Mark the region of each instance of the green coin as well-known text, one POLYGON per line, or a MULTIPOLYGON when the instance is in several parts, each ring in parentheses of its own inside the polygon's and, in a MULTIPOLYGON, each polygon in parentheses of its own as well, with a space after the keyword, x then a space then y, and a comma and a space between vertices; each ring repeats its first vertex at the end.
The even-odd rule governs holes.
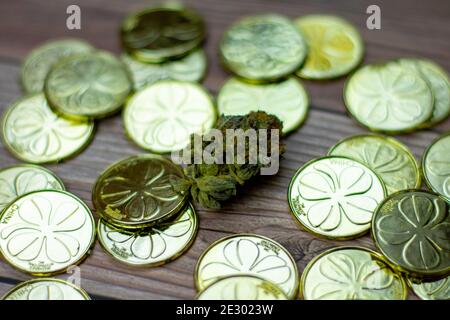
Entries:
POLYGON ((433 191, 444 197, 450 202, 450 133, 447 133, 434 141, 427 149, 424 154, 422 161, 422 168, 426 183, 433 191))
POLYGON ((397 140, 379 135, 364 134, 348 137, 339 142, 329 150, 328 155, 332 155, 345 156, 364 163, 381 177, 386 186, 388 195, 398 191, 406 189, 417 188, 421 187, 421 177, 418 165, 413 155, 408 148, 397 140))
POLYGON ((66 58, 57 63, 51 70, 48 75, 45 84, 45 91, 46 97, 51 107, 64 116, 75 120, 96 119, 105 117, 115 113, 120 109, 131 90, 132 85, 130 77, 124 64, 112 55, 106 52, 97 51, 92 53, 82 54, 66 58))
POLYGON ((434 102, 432 93, 426 82, 415 72, 394 63, 367 65, 357 70, 347 81, 344 88, 344 100, 348 111, 359 123, 373 131, 389 133, 402 133, 411 131, 419 127, 432 116, 434 102))
POLYGON ((86 147, 92 139, 94 131, 94 123, 89 121, 73 121, 60 117, 51 110, 46 101, 44 94, 36 94, 18 100, 7 110, 3 118, 1 128, 5 147, 17 158, 27 162, 36 163, 43 163, 58 162, 73 156, 78 153, 86 147))
POLYGON ((430 120, 423 124, 424 127, 430 127, 442 121, 448 117, 450 113, 450 81, 446 72, 440 67, 431 61, 419 59, 400 59, 399 61, 400 65, 415 71, 426 81, 434 96, 434 108, 432 116, 430 120))
POLYGON ((448 275, 450 271, 450 211, 449 204, 442 198, 435 194, 420 190, 411 189, 400 191, 389 196, 379 205, 373 217, 372 224, 372 236, 377 247, 393 266, 413 278, 423 278, 431 280, 437 277, 448 275))
POLYGON ((126 51, 136 59, 144 62, 157 63, 165 61, 174 58, 182 57, 200 46, 205 36, 205 29, 203 19, 194 11, 186 8, 172 6, 174 7, 156 7, 133 13, 124 20, 121 26, 121 36, 122 44, 126 51))
POLYGON ((161 80, 176 80, 196 82, 200 82, 203 78, 206 72, 207 62, 206 56, 203 50, 197 50, 180 59, 168 61, 160 64, 156 64, 144 63, 137 60, 126 54, 122 55, 121 59, 127 66, 133 79, 134 90, 137 90, 161 80))
POLYGON ((361 61, 364 53, 364 45, 357 29, 344 19, 335 16, 325 15, 308 15, 298 18, 294 22, 304 35, 309 49, 305 64, 296 73, 299 77, 311 79, 326 79, 338 77, 346 74, 356 67, 361 61))
POLYGON ((26 93, 37 93, 43 91, 45 79, 52 66, 62 58, 75 54, 88 52, 93 50, 93 47, 84 41, 72 39, 63 39, 60 40, 48 42, 32 51, 25 59, 22 65, 21 72, 21 82, 26 93))
POLYGON ((139 91, 129 99, 123 114, 124 126, 129 137, 138 145, 144 149, 159 153, 165 153, 180 150, 187 146, 193 133, 202 133, 213 127, 216 121, 216 112, 214 104, 210 96, 206 90, 196 83, 171 80, 164 80, 148 86, 139 91))
POLYGON ((309 107, 309 103, 307 93, 299 81, 292 77, 281 82, 265 84, 252 84, 241 81, 236 78, 232 78, 225 83, 218 96, 218 109, 221 114, 230 115, 244 115, 252 111, 260 110, 277 116, 283 123, 283 134, 293 131, 303 123, 306 119, 309 107))
POLYGON ((242 19, 233 24, 225 33, 221 41, 220 50, 222 58, 227 67, 234 73, 243 78, 256 82, 273 81, 291 74, 297 70, 303 62, 306 56, 307 48, 303 36, 297 29, 290 20, 282 16, 273 14, 250 16, 242 19))
POLYGON ((416 283, 409 279, 408 278, 408 283, 411 288, 416 295, 423 300, 450 300, 450 276, 436 281, 426 282, 420 282, 416 283))

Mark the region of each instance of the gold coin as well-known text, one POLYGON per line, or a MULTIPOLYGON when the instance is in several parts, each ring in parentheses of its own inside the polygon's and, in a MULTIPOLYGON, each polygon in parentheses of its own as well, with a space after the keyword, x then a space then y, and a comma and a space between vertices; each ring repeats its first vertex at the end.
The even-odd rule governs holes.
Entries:
POLYGON ((43 279, 35 279, 23 282, 18 285, 5 294, 2 300, 91 300, 88 294, 83 289, 76 286, 69 282, 63 280, 50 278, 45 278, 43 279))
POLYGON ((218 109, 221 114, 230 115, 244 115, 252 111, 264 111, 270 114, 276 115, 283 123, 283 135, 291 132, 300 126, 306 119, 309 107, 309 100, 306 92, 300 82, 293 78, 290 78, 281 82, 266 84, 252 84, 241 81, 236 78, 232 78, 225 83, 220 91, 218 97, 218 109))
POLYGON ((386 190, 383 182, 373 171, 366 166, 354 160, 339 156, 328 156, 312 160, 300 168, 293 177, 289 185, 288 194, 289 205, 294 218, 309 232, 322 237, 341 240, 355 238, 369 231, 373 214, 377 206, 386 197, 386 190))
POLYGON ((140 228, 153 225, 169 218, 183 208, 187 195, 175 192, 170 182, 184 177, 183 171, 169 160, 161 156, 147 154, 135 156, 124 159, 108 167, 97 180, 93 189, 92 198, 95 209, 106 221, 120 228, 140 228))
POLYGON ((106 52, 97 51, 91 53, 81 54, 69 57, 62 60, 53 66, 46 79, 45 86, 45 94, 50 106, 59 113, 68 118, 79 120, 94 119, 103 118, 115 113, 121 108, 132 88, 131 79, 125 65, 118 59, 112 55, 106 52))
POLYGON ((202 133, 213 127, 216 121, 216 112, 214 104, 210 96, 204 88, 195 83, 167 80, 155 83, 143 89, 130 98, 123 113, 124 126, 129 137, 142 148, 157 153, 165 153, 180 150, 187 146, 193 133, 202 133))
POLYGON ((52 172, 46 168, 34 165, 23 164, 21 165, 16 165, 1 169, 0 172, 0 212, 10 203, 20 196, 30 192, 49 189, 60 190, 65 190, 63 182, 52 172))
POLYGON ((2 125, 2 132, 4 143, 10 152, 17 158, 27 162, 36 163, 45 163, 58 162, 75 155, 87 146, 93 137, 94 129, 94 123, 89 121, 83 122, 75 122, 60 117, 53 112, 49 107, 43 94, 37 94, 17 100, 6 112, 3 118, 2 125))
POLYGON ((5 208, 0 217, 0 249, 6 261, 19 270, 38 276, 45 276, 65 272, 68 267, 78 264, 86 257, 95 238, 95 224, 89 208, 77 197, 64 191, 54 190, 44 190, 29 193, 18 198, 5 208))
POLYGON ((416 295, 423 300, 450 300, 450 276, 436 281, 426 282, 420 282, 416 283, 412 281, 412 280, 408 278, 408 283, 411 288, 416 295))
POLYGON ((402 277, 391 268, 378 253, 365 248, 355 247, 338 247, 324 252, 313 259, 307 266, 302 274, 300 288, 302 298, 306 300, 405 300, 407 297, 407 287, 402 277))
POLYGON ((120 261, 131 265, 140 266, 159 266, 169 262, 177 258, 185 252, 194 241, 198 231, 198 217, 193 206, 189 203, 176 218, 162 222, 152 227, 133 231, 118 228, 108 224, 105 220, 101 219, 98 225, 98 237, 100 242, 103 247, 111 256, 120 261))
POLYGON ((288 300, 288 299, 282 290, 274 284, 260 277, 245 275, 240 275, 236 276, 232 276, 218 280, 210 285, 204 290, 197 295, 196 299, 199 300, 288 300))
POLYGON ((200 292, 217 280, 226 277, 234 275, 238 276, 249 275, 258 276, 280 287, 289 299, 295 299, 298 289, 298 271, 295 261, 287 250, 277 242, 268 238, 262 236, 249 234, 238 234, 220 239, 215 242, 206 249, 198 261, 195 272, 195 285, 200 292))

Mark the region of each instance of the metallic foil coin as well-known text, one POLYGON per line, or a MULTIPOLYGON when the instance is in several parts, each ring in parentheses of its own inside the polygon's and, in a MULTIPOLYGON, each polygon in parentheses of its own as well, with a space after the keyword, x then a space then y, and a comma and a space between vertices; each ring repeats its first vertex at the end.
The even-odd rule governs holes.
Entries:
POLYGON ((427 149, 422 159, 422 169, 425 180, 430 189, 444 197, 450 202, 450 132, 436 139, 427 149))
POLYGON ((89 121, 77 122, 68 120, 57 115, 50 109, 43 94, 37 94, 17 100, 6 112, 3 118, 2 125, 2 132, 4 144, 15 157, 24 161, 34 163, 43 163, 58 162, 75 155, 83 150, 90 142, 93 136, 94 130, 94 123, 89 121))
POLYGON ((52 190, 45 190, 32 192, 20 197, 6 207, 0 217, 0 249, 6 261, 19 270, 38 276, 45 276, 64 272, 71 266, 78 264, 86 257, 95 238, 95 224, 88 206, 75 196, 64 191, 52 190))
POLYGON ((398 140, 379 135, 364 134, 347 137, 339 142, 329 150, 328 155, 344 156, 361 162, 366 165, 381 177, 386 186, 388 195, 398 191, 406 189, 417 188, 421 187, 421 176, 418 164, 410 150, 398 140))
POLYGON ((282 16, 273 14, 250 16, 242 19, 233 24, 225 33, 221 41, 220 48, 221 55, 225 64, 232 72, 241 77, 256 82, 273 81, 291 74, 299 68, 305 59, 307 50, 306 44, 302 35, 293 24, 290 20, 282 16))
POLYGON ((52 189, 57 190, 65 190, 63 182, 52 172, 46 168, 34 165, 24 165, 15 165, 10 167, 4 168, 0 170, 0 212, 10 203, 20 196, 33 191, 52 189))
POLYGON ((180 168, 164 157, 150 154, 130 157, 113 164, 104 171, 97 180, 93 190, 92 198, 95 209, 106 221, 120 228, 142 228, 146 226, 150 226, 167 219, 179 212, 183 207, 188 195, 178 193, 173 190, 171 182, 184 176, 180 168))
POLYGON ((338 77, 347 74, 361 62, 364 52, 364 45, 359 33, 355 27, 345 20, 336 16, 326 15, 307 15, 299 18, 294 21, 295 24, 304 35, 308 46, 308 54, 305 63, 296 73, 299 77, 311 79, 326 79, 338 77))
POLYGON ((61 59, 68 56, 92 51, 93 47, 84 41, 73 39, 62 39, 60 40, 48 42, 32 51, 25 59, 22 65, 21 72, 21 80, 23 88, 26 93, 37 93, 43 91, 45 79, 52 66, 61 59))
POLYGON ((111 256, 120 261, 132 265, 141 266, 158 266, 174 260, 184 253, 194 241, 198 231, 198 217, 192 205, 188 204, 176 218, 169 221, 165 221, 160 223, 155 226, 135 231, 117 228, 101 219, 98 225, 98 237, 100 242, 103 247, 111 256))
POLYGON ((429 60, 415 59, 400 59, 399 62, 401 66, 415 71, 426 81, 434 96, 434 107, 432 117, 422 126, 426 127, 430 127, 446 119, 450 113, 450 81, 446 72, 436 64, 429 60))
POLYGON ((288 300, 284 292, 276 285, 260 277, 245 275, 239 275, 237 276, 232 276, 218 280, 207 287, 207 288, 197 295, 196 299, 199 300, 288 300))
POLYGON ((12 289, 1 299, 6 300, 91 300, 88 294, 83 289, 76 286, 69 282, 63 280, 50 278, 45 278, 43 279, 35 279, 23 282, 12 289))
POLYGON ((411 131, 418 128, 432 116, 434 105, 433 95, 425 80, 417 73, 394 63, 367 65, 356 71, 347 81, 344 88, 344 100, 348 111, 359 123, 373 131, 389 133, 402 133, 411 131))
POLYGON ((260 277, 278 286, 286 295, 290 299, 294 299, 297 293, 299 280, 297 267, 295 261, 287 250, 277 242, 268 238, 262 236, 249 234, 237 234, 220 239, 212 244, 200 257, 195 270, 195 285, 200 292, 217 280, 233 275, 238 276, 251 275, 260 277))
POLYGON ((306 119, 309 107, 309 102, 307 94, 300 82, 293 78, 278 83, 262 84, 252 84, 241 81, 236 78, 232 78, 225 83, 220 91, 218 98, 218 109, 221 114, 230 115, 244 115, 252 111, 262 110, 270 114, 276 115, 283 123, 283 135, 291 132, 300 126, 306 119))
POLYGON ((106 52, 97 51, 92 53, 82 54, 65 58, 53 66, 46 79, 45 86, 45 94, 50 106, 65 117, 77 120, 94 119, 103 118, 115 113, 121 108, 132 88, 131 79, 125 65, 118 59, 112 55, 106 52))
POLYGON ((203 50, 199 49, 180 59, 168 61, 160 64, 154 64, 144 63, 137 60, 126 54, 122 55, 121 59, 127 66, 132 76, 134 88, 136 91, 146 86, 161 80, 175 80, 196 82, 200 82, 203 78, 206 72, 207 62, 206 56, 203 50))
POLYGON ((450 300, 450 276, 443 279, 437 280, 437 281, 416 283, 409 279, 408 278, 408 283, 411 288, 416 295, 423 300, 450 300))
POLYGON ((203 20, 195 11, 186 8, 173 6, 171 7, 161 7, 151 8, 131 14, 123 22, 121 26, 121 35, 122 45, 128 53, 136 59, 144 62, 157 63, 174 58, 182 57, 200 46, 205 37, 205 28, 203 20))
POLYGON ((303 299, 308 300, 405 300, 407 297, 407 287, 402 277, 391 268, 378 253, 365 248, 355 247, 338 247, 324 252, 313 259, 307 266, 302 274, 300 288, 300 292, 303 299))
POLYGON ((294 218, 308 231, 318 236, 340 240, 356 238, 369 231, 373 214, 377 206, 386 197, 386 190, 384 184, 379 176, 366 166, 359 162, 340 156, 327 156, 310 161, 300 168, 295 174, 291 180, 288 191, 288 201, 294 218))
POLYGON ((396 268, 412 277, 429 279, 450 274, 450 211, 449 204, 437 195, 422 190, 406 190, 395 193, 384 200, 377 209, 374 215, 372 225, 372 236, 376 245, 381 252, 396 268))
POLYGON ((214 104, 210 96, 204 88, 195 83, 168 80, 155 83, 139 91, 129 99, 123 114, 124 126, 129 137, 142 148, 157 153, 165 153, 180 150, 187 146, 193 133, 202 133, 213 127, 216 121, 216 112, 214 104))

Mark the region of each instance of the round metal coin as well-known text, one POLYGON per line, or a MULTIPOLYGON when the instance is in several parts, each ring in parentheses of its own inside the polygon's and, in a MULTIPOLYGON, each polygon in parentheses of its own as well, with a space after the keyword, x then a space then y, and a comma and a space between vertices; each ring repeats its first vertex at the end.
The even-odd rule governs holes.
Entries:
POLYGON ((450 300, 450 276, 436 281, 416 283, 409 279, 408 278, 408 283, 411 288, 416 295, 423 300, 450 300))

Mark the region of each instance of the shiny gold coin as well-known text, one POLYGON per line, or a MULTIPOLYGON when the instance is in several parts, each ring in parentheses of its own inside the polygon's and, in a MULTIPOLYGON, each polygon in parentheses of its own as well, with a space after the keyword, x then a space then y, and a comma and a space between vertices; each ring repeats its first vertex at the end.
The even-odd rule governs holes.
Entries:
POLYGON ((95 238, 95 224, 89 208, 77 197, 64 191, 52 190, 37 191, 21 196, 6 207, 0 217, 0 249, 6 261, 19 270, 38 276, 45 276, 65 272, 68 267, 78 264, 86 257, 95 238))
POLYGON ((418 164, 410 150, 398 140, 379 135, 363 134, 348 137, 339 142, 329 150, 328 155, 344 156, 361 162, 366 165, 381 177, 386 186, 388 195, 398 191, 406 189, 417 188, 421 187, 421 176, 418 164))
POLYGON ((299 77, 310 79, 326 79, 338 77, 346 74, 356 67, 361 61, 364 53, 364 45, 359 33, 355 27, 345 20, 336 16, 326 15, 308 15, 297 18, 294 22, 299 29, 304 34, 308 47, 308 54, 305 63, 296 73, 299 77))
POLYGON ((402 277, 391 268, 378 253, 365 248, 355 247, 338 247, 324 252, 313 259, 307 266, 302 274, 300 288, 302 298, 306 300, 405 300, 407 297, 407 287, 402 277))
POLYGON ((450 300, 450 276, 443 279, 437 280, 437 281, 416 283, 409 279, 408 278, 408 283, 411 288, 416 295, 423 300, 450 300))
POLYGON ((34 165, 23 164, 21 165, 16 165, 1 169, 0 172, 0 212, 10 203, 20 196, 30 192, 49 189, 60 190, 65 190, 63 182, 52 172, 46 168, 34 165))
POLYGON ((169 218, 181 210, 187 198, 187 194, 179 194, 173 190, 171 182, 184 176, 181 168, 162 156, 148 154, 130 157, 113 164, 104 171, 97 180, 92 193, 93 204, 97 212, 108 222, 122 228, 140 228, 153 225, 169 218))
POLYGON ((203 78, 206 71, 207 63, 206 55, 203 50, 199 49, 180 59, 176 60, 172 60, 158 64, 154 64, 144 63, 137 60, 126 54, 122 55, 121 60, 127 65, 133 79, 134 89, 137 90, 161 80, 175 80, 196 82, 200 82, 203 78))
POLYGON ((23 282, 18 285, 5 294, 2 300, 91 300, 88 294, 83 289, 76 286, 69 282, 63 280, 50 278, 45 278, 43 279, 35 279, 23 282))
POLYGON ((105 220, 101 219, 98 225, 98 237, 100 242, 103 247, 111 256, 120 261, 131 265, 142 266, 158 266, 174 260, 184 253, 194 241, 198 231, 198 217, 192 205, 188 204, 176 218, 169 221, 165 221, 160 223, 155 226, 135 231, 121 229, 107 223, 105 220))
POLYGON ((75 39, 62 39, 60 40, 48 42, 32 51, 25 59, 22 65, 21 72, 21 82, 26 93, 38 93, 43 91, 45 79, 52 66, 61 59, 68 56, 92 51, 93 47, 89 44, 83 41, 75 39))
POLYGON ((121 38, 124 49, 132 56, 136 59, 144 62, 157 63, 165 61, 170 59, 182 57, 200 46, 204 39, 205 35, 205 30, 204 23, 200 16, 194 11, 186 8, 173 6, 169 7, 168 6, 151 8, 133 13, 124 20, 121 26, 121 38))
POLYGON ((282 290, 274 284, 260 277, 245 275, 240 275, 236 276, 232 276, 218 280, 207 287, 207 288, 197 295, 196 299, 199 300, 288 300, 288 299, 282 290))
POLYGON ((445 198, 450 202, 450 133, 447 133, 434 141, 426 150, 422 159, 422 168, 424 177, 428 187, 445 198))
POLYGON ((376 245, 381 252, 395 268, 414 278, 432 278, 446 275, 450 273, 450 209, 449 204, 437 195, 421 190, 405 190, 393 194, 384 200, 378 207, 374 215, 372 223, 372 236, 376 245))
POLYGON ((366 65, 355 72, 347 81, 344 88, 344 100, 348 111, 359 123, 373 131, 393 134, 413 131, 429 120, 432 115, 434 106, 434 98, 431 90, 418 73, 402 67, 395 63, 385 63, 387 64, 366 65))
POLYGON ((288 199, 291 211, 295 219, 309 232, 322 237, 341 240, 355 238, 369 231, 373 214, 377 206, 386 197, 386 192, 384 184, 377 174, 361 163, 341 156, 328 156, 312 160, 300 168, 295 174, 291 180, 288 191, 288 199))
POLYGON ((182 149, 187 146, 193 133, 202 133, 213 127, 216 121, 216 112, 214 104, 210 96, 203 87, 197 84, 171 80, 158 82, 146 87, 131 97, 127 104, 123 114, 124 126, 129 137, 142 148, 157 153, 166 153, 182 149))
POLYGON ((287 250, 278 243, 268 238, 262 236, 249 234, 238 234, 220 239, 215 242, 206 249, 200 258, 196 266, 195 275, 195 285, 200 292, 217 280, 233 275, 238 276, 251 275, 260 277, 280 287, 289 299, 295 299, 298 288, 298 271, 295 261, 287 250))
POLYGON ((225 64, 232 72, 241 77, 256 82, 273 81, 289 75, 296 71, 302 64, 306 56, 307 48, 303 36, 292 23, 290 20, 282 16, 273 14, 267 14, 265 15, 251 16, 243 18, 236 22, 225 32, 221 41, 220 48, 222 58, 225 64))
POLYGON ((262 84, 252 84, 241 81, 236 78, 232 78, 225 83, 220 91, 218 97, 218 109, 221 114, 230 115, 244 115, 252 111, 260 110, 277 116, 283 123, 283 135, 291 132, 300 126, 306 119, 309 107, 309 100, 306 92, 300 82, 293 78, 278 83, 262 84))
POLYGON ((125 66, 121 61, 112 55, 106 52, 97 51, 92 53, 81 54, 63 59, 52 67, 46 79, 45 86, 45 94, 50 106, 59 113, 68 118, 79 120, 103 118, 117 112, 122 106, 131 90, 132 86, 131 79, 125 66))
POLYGON ((43 163, 58 162, 75 155, 85 148, 90 142, 94 132, 94 125, 91 121, 80 122, 76 122, 64 119, 54 113, 49 107, 43 94, 37 94, 17 100, 6 112, 3 118, 2 125, 2 132, 4 144, 15 157, 24 161, 34 163, 43 163))

